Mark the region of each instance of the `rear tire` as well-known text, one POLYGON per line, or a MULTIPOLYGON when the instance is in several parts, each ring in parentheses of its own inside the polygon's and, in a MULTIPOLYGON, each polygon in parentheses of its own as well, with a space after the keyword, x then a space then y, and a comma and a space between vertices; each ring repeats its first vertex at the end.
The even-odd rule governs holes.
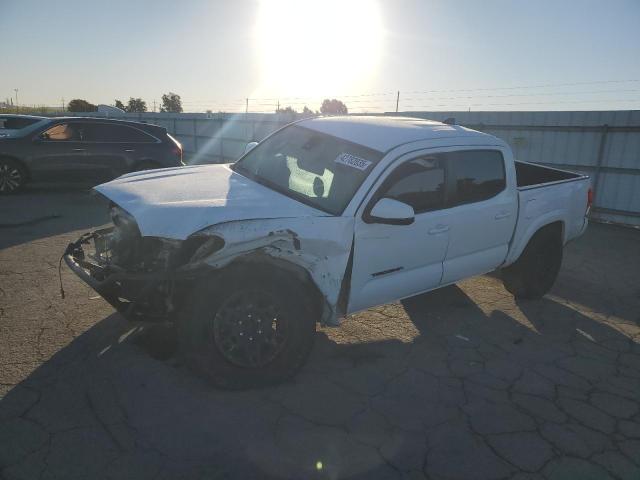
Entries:
POLYGON ((538 299, 543 297, 552 287, 558 275, 562 263, 563 247, 560 229, 554 225, 542 229, 533 236, 517 261, 501 271, 502 280, 505 287, 517 299, 538 299))
POLYGON ((230 268, 211 278, 206 278, 192 293, 178 322, 180 356, 190 369, 204 376, 217 387, 228 389, 242 389, 264 386, 280 382, 294 375, 304 364, 313 346, 315 335, 315 324, 319 317, 302 282, 288 274, 271 267, 247 264, 230 268))
POLYGON ((10 158, 0 157, 0 195, 4 195, 16 193, 22 189, 26 183, 27 179, 27 172, 21 163, 10 158))

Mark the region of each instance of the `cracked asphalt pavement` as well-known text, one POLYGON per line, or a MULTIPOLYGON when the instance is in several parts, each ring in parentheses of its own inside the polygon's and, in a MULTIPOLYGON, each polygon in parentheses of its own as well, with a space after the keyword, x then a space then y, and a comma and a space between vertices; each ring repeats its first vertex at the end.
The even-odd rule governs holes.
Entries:
POLYGON ((130 324, 64 267, 62 273, 67 299, 59 298, 58 259, 68 241, 107 220, 104 206, 81 190, 32 188, 23 194, 0 199, 0 479, 35 479, 363 478, 418 479, 640 479, 640 231, 593 223, 584 237, 567 246, 561 275, 551 293, 539 301, 515 302, 493 275, 477 277, 434 292, 353 315, 338 329, 320 328, 310 361, 293 381, 271 388, 241 392, 218 391, 183 367, 171 356, 171 341, 166 332, 130 324))

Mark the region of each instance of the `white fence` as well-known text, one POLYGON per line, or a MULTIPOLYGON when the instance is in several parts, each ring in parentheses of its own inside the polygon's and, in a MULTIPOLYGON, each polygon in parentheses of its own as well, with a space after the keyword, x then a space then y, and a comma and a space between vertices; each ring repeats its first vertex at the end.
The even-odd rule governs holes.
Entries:
MULTIPOLYGON (((588 112, 405 112, 400 115, 441 120, 453 117, 458 124, 493 134, 509 142, 518 160, 550 165, 586 173, 591 177, 595 195, 595 201, 592 215, 598 219, 640 226, 640 111, 592 111, 588 112)), ((145 121, 163 126, 183 144, 188 159, 197 163, 214 162, 220 163, 233 161, 241 155, 247 142, 262 139, 270 133, 300 117, 286 114, 207 114, 133 113, 114 118, 145 121)))

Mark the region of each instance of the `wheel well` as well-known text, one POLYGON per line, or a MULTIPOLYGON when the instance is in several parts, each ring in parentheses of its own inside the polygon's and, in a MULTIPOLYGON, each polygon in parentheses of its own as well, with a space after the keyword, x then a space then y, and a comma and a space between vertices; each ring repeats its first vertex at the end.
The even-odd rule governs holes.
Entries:
POLYGON ((217 275, 223 276, 231 273, 250 274, 258 269, 279 275, 285 275, 293 277, 303 285, 304 289, 308 292, 313 308, 318 314, 318 319, 324 308, 324 295, 318 287, 307 270, 301 266, 286 260, 259 253, 250 253, 239 257, 217 272, 217 275))
POLYGON ((9 159, 18 163, 22 168, 25 173, 27 181, 31 179, 31 173, 29 169, 25 163, 20 159, 13 156, 8 155, 0 154, 0 158, 2 158, 9 159))
POLYGON ((546 225, 537 230, 533 236, 532 236, 530 241, 534 238, 544 235, 550 237, 557 237, 563 244, 564 234, 564 223, 561 221, 557 221, 546 225))

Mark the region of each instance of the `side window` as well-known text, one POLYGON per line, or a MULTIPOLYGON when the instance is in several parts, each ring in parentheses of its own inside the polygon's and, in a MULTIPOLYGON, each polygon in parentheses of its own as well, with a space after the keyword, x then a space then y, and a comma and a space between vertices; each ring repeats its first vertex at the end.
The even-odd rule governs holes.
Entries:
POLYGON ((445 170, 443 160, 438 157, 432 156, 412 160, 401 165, 393 172, 382 187, 378 198, 386 197, 403 202, 412 206, 416 214, 442 208, 444 204, 445 178, 445 170))
POLYGON ((479 150, 477 151, 463 151, 447 154, 449 165, 450 181, 453 191, 448 202, 450 206, 481 201, 493 197, 505 189, 506 183, 503 155, 498 151, 490 150, 479 150))
POLYGON ((69 124, 58 124, 43 132, 42 137, 43 139, 51 141, 81 141, 81 132, 77 125, 69 124))
POLYGON ((154 138, 139 130, 127 126, 119 125, 114 125, 103 123, 96 123, 87 125, 87 131, 85 136, 87 141, 94 142, 121 143, 151 143, 155 141, 154 138))

